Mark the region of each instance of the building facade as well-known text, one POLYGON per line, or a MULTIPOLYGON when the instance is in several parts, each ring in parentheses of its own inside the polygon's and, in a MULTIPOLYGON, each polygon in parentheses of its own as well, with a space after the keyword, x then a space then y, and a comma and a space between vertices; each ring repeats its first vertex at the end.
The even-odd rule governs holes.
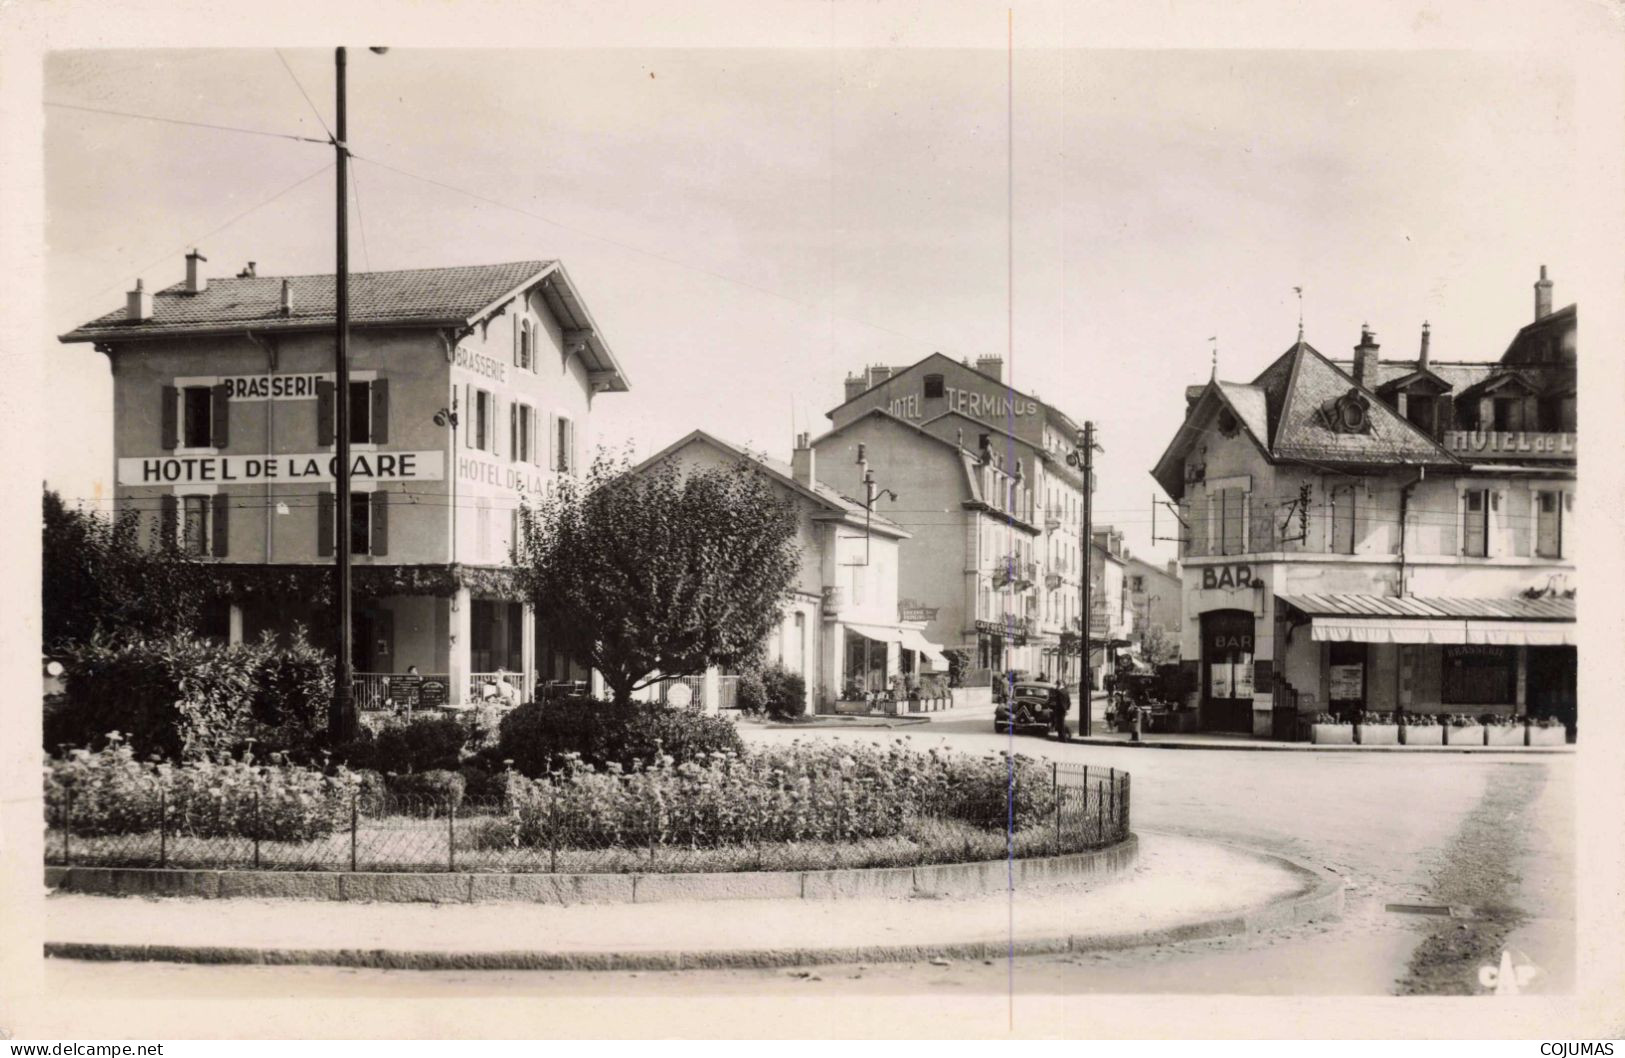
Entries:
POLYGON ((563 266, 551 260, 351 275, 350 387, 347 395, 334 392, 334 276, 259 277, 252 265, 230 278, 205 278, 194 250, 183 282, 149 295, 138 281, 125 306, 61 337, 64 342, 91 342, 108 356, 114 381, 116 505, 140 512, 149 541, 165 536, 217 569, 233 642, 305 627, 317 642, 332 643, 331 571, 335 547, 349 546, 354 568, 354 664, 361 709, 390 696, 389 678, 417 666, 428 697, 460 703, 507 686, 526 695, 538 679, 584 678, 586 674, 536 639, 534 616, 512 577, 510 558, 522 497, 543 493, 558 474, 575 474, 589 446, 591 409, 598 394, 628 390, 626 378, 563 266), (335 403, 348 401, 353 493, 349 512, 335 510, 335 403))
MULTIPOLYGON (((805 435, 798 437, 789 465, 696 430, 645 461, 640 469, 665 461, 677 461, 686 469, 729 468, 744 461, 758 468, 797 511, 797 545, 802 557, 792 595, 779 626, 764 645, 767 661, 780 663, 805 679, 808 711, 834 712, 841 701, 864 702, 867 695, 891 690, 899 677, 946 671, 946 657, 922 634, 923 622, 900 619, 898 581, 902 551, 910 542, 910 534, 896 523, 821 480, 817 454, 805 435)), ((856 494, 865 495, 860 477, 856 494)))
POLYGON ((1115 673, 1120 653, 1131 644, 1135 633, 1135 614, 1131 604, 1127 566, 1128 558, 1121 531, 1108 525, 1094 529, 1091 550, 1090 642, 1091 682, 1095 690, 1105 690, 1107 676, 1115 673))
POLYGON ((1159 565, 1130 554, 1125 555, 1125 571, 1130 609, 1134 616, 1130 640, 1135 652, 1150 661, 1146 647, 1146 639, 1152 628, 1158 628, 1166 639, 1177 648, 1182 633, 1182 582, 1178 560, 1159 565))
POLYGON ((1555 716, 1574 731, 1576 682, 1574 574, 1576 307, 1551 310, 1551 286, 1542 268, 1533 322, 1521 329, 1498 360, 1441 362, 1432 358, 1425 324, 1416 358, 1385 361, 1368 329, 1348 362, 1332 362, 1300 339, 1248 384, 1214 380, 1188 393, 1187 421, 1154 470, 1157 481, 1179 504, 1183 530, 1183 655, 1195 673, 1204 729, 1291 737, 1299 716, 1357 710, 1555 716))

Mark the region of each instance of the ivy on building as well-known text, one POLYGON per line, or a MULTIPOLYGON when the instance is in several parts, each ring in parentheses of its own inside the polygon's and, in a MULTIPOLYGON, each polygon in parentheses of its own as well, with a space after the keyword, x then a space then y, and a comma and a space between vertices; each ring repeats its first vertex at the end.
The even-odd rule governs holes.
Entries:
MULTIPOLYGON (((515 572, 512 568, 458 564, 430 564, 426 565, 359 565, 352 567, 352 591, 355 598, 370 599, 397 595, 451 597, 464 587, 476 596, 516 600, 524 598, 515 572)), ((326 565, 296 566, 252 564, 219 564, 210 568, 215 577, 214 598, 227 603, 281 602, 291 598, 301 599, 321 608, 333 605, 335 593, 333 568, 326 565)))

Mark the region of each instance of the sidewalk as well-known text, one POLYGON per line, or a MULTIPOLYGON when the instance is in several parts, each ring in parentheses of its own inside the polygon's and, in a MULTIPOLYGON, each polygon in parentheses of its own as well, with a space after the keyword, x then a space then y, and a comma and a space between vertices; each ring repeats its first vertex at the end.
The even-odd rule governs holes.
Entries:
POLYGON ((1087 737, 1075 737, 1071 740, 1079 744, 1138 748, 1249 751, 1388 753, 1417 754, 1431 753, 1528 755, 1575 753, 1577 745, 1528 747, 1363 745, 1333 745, 1263 740, 1250 735, 1203 733, 1181 734, 1142 734, 1137 744, 1127 732, 1105 732, 1105 724, 1097 718, 1093 734, 1087 737))
POLYGON ((950 956, 991 957, 1010 951, 1086 950, 1244 932, 1334 914, 1341 908, 1342 885, 1324 874, 1265 854, 1179 836, 1143 833, 1137 864, 1116 877, 1093 884, 1033 888, 958 899, 768 900, 612 905, 460 904, 456 905, 115 898, 54 894, 45 901, 47 954, 73 958, 225 963, 297 963, 408 968, 609 968, 791 965, 950 956))

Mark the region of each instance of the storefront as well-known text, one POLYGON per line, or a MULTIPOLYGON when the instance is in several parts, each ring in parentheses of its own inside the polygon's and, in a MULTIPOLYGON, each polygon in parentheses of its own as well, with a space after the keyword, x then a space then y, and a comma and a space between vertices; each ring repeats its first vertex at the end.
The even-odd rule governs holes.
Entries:
POLYGON ((1254 662, 1255 640, 1253 612, 1244 610, 1222 609, 1201 614, 1202 658, 1202 694, 1200 708, 1200 724, 1203 731, 1239 733, 1253 733, 1254 662))

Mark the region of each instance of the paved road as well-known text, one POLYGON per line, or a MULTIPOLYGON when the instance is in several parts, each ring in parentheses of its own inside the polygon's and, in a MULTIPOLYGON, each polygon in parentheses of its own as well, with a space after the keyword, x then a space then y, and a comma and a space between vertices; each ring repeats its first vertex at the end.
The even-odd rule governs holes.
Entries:
MULTIPOLYGON (((1510 947, 1542 970, 1527 989, 1566 992, 1573 988, 1573 760, 1567 756, 1293 753, 1083 746, 993 735, 988 713, 937 717, 931 724, 905 729, 811 730, 748 728, 747 739, 764 742, 801 738, 884 741, 903 736, 920 749, 945 741, 958 752, 1009 749, 1133 772, 1133 825, 1264 848, 1325 866, 1345 877, 1348 888, 1344 918, 1256 937, 1096 955, 1030 957, 1006 962, 823 968, 801 977, 780 970, 621 974, 542 973, 424 974, 303 968, 221 968, 54 963, 46 985, 60 995, 326 997, 335 987, 349 995, 440 995, 448 998, 613 995, 650 998, 709 996, 796 997, 985 994, 999 1021, 1016 1008, 1061 1019, 1055 1031, 1081 1031, 1043 993, 1469 994, 1480 990, 1477 969, 1510 947), (1393 912, 1389 903, 1454 907, 1468 917, 1393 912), (997 996, 1016 995, 1015 1007, 997 996)), ((984 1008, 977 1003, 958 1016, 980 1018, 984 1008)))

